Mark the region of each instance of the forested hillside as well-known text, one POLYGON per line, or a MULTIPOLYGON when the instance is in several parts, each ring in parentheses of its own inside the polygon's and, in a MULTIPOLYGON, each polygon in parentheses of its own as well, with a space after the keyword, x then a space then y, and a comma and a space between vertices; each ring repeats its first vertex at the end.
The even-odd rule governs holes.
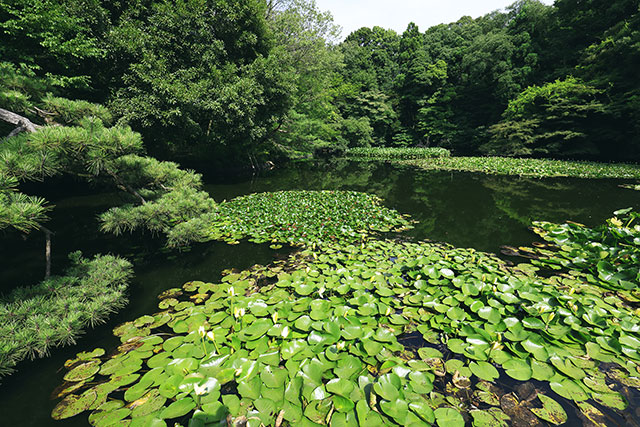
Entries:
POLYGON ((632 76, 640 63, 640 36, 638 24, 638 2, 634 0, 608 1, 557 0, 553 7, 531 0, 514 2, 505 12, 495 12, 475 20, 465 17, 454 23, 432 27, 422 32, 411 23, 402 35, 378 28, 363 28, 350 35, 340 47, 345 59, 344 80, 355 89, 340 105, 344 116, 368 118, 371 129, 371 143, 378 145, 434 145, 448 147, 459 153, 486 153, 499 155, 623 159, 637 159, 639 154, 638 123, 638 81, 632 76), (382 111, 390 112, 382 124, 380 114, 363 113, 357 109, 371 108, 372 102, 382 111))
MULTIPOLYGON (((320 11, 312 0, 197 1, 193 0, 136 2, 3 0, 0 4, 0 56, 3 79, 0 107, 26 116, 37 123, 46 123, 48 110, 42 102, 44 94, 91 101, 106 105, 116 124, 129 125, 141 134, 150 153, 160 157, 217 164, 249 164, 315 150, 362 146, 442 146, 458 154, 474 154, 615 160, 640 160, 640 86, 635 74, 640 64, 639 2, 635 0, 558 0, 551 7, 534 0, 519 0, 504 11, 421 30, 410 22, 402 35, 379 27, 359 29, 340 42, 330 13, 320 11)), ((1 129, 4 136, 14 128, 5 126, 1 129)))

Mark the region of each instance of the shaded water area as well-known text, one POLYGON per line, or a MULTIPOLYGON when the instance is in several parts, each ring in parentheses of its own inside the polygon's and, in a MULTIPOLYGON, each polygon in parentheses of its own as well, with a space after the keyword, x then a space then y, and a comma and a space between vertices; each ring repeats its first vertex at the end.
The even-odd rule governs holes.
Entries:
MULTIPOLYGON (((425 171, 379 163, 358 163, 336 160, 326 162, 297 164, 253 177, 208 176, 206 189, 217 201, 255 192, 287 190, 354 190, 378 194, 388 206, 410 215, 419 222, 406 235, 413 238, 439 241, 496 253, 502 245, 529 245, 536 237, 528 228, 532 219, 559 222, 570 220, 594 226, 611 216, 614 210, 627 207, 640 208, 639 193, 617 187, 623 180, 533 179, 452 172, 425 171)), ((100 346, 111 350, 119 341, 110 334, 116 324, 156 311, 156 295, 168 288, 179 286, 189 280, 218 281, 224 268, 245 268, 257 263, 265 264, 286 255, 287 250, 275 251, 268 247, 244 242, 234 246, 216 242, 197 245, 184 253, 162 250, 162 240, 150 236, 128 235, 114 237, 99 233, 96 215, 119 202, 119 195, 112 193, 94 194, 86 187, 83 195, 69 197, 76 189, 34 187, 29 193, 46 196, 56 207, 47 226, 54 231, 54 273, 61 273, 66 263, 66 253, 80 249, 87 257, 99 253, 114 253, 130 259, 135 264, 135 277, 130 288, 130 304, 105 324, 87 332, 77 345, 53 350, 50 358, 20 363, 17 373, 3 379, 0 388, 0 425, 44 426, 88 425, 86 414, 62 421, 51 421, 49 414, 56 402, 49 399, 50 392, 61 382, 64 372, 60 369, 66 359, 78 352, 100 346)), ((26 239, 11 234, 3 237, 0 254, 0 292, 6 292, 18 285, 30 285, 40 280, 44 272, 43 237, 35 233, 26 239)), ((631 402, 632 411, 640 402, 631 402)))

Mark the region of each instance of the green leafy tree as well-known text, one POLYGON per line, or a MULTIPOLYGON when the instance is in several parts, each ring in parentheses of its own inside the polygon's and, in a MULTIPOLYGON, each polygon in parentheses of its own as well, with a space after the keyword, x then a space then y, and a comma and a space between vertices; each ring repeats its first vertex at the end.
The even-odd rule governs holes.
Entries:
POLYGON ((345 143, 339 137, 342 118, 333 100, 344 92, 354 92, 351 88, 344 86, 338 74, 342 64, 342 53, 333 45, 341 30, 334 23, 330 13, 321 11, 313 0, 283 0, 274 5, 269 14, 268 22, 276 45, 271 55, 277 55, 280 61, 280 72, 285 74, 291 79, 290 104, 287 113, 278 124, 277 132, 272 134, 275 141, 279 146, 286 146, 306 150, 341 145, 345 143))
POLYGON ((540 86, 529 87, 510 103, 503 116, 503 121, 490 128, 491 141, 482 148, 490 154, 520 156, 565 157, 580 157, 600 155, 600 147, 603 142, 598 134, 597 123, 606 119, 606 109, 600 99, 603 92, 570 76, 569 78, 540 86))
POLYGON ((92 74, 96 72, 106 52, 101 40, 109 29, 110 23, 108 11, 103 8, 100 0, 1 0, 0 5, 0 58, 20 64, 32 70, 42 77, 48 76, 56 86, 69 88, 87 88, 92 74))
POLYGON ((154 2, 138 16, 121 20, 110 36, 110 54, 122 58, 127 65, 122 78, 122 85, 114 91, 111 107, 122 122, 129 123, 149 138, 160 143, 160 147, 152 146, 153 151, 161 150, 177 153, 217 153, 231 158, 257 152, 265 139, 276 126, 289 104, 289 86, 286 73, 281 73, 279 57, 269 55, 271 43, 265 19, 265 3, 257 0, 239 2, 222 0, 218 1, 182 0, 176 2, 164 1, 154 2))

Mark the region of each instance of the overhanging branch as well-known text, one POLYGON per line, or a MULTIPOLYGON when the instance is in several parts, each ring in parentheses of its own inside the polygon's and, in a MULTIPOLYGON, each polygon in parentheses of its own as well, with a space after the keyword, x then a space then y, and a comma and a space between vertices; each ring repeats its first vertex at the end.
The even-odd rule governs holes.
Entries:
POLYGON ((8 136, 14 136, 22 132, 34 132, 42 126, 35 124, 25 117, 5 109, 0 108, 0 120, 4 121, 17 126, 8 136))

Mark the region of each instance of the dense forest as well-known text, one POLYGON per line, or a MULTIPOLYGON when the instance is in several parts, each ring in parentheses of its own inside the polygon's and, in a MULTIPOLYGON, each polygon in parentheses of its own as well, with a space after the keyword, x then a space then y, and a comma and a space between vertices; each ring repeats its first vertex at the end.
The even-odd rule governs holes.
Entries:
MULTIPOLYGON (((226 1, 59 1, 3 0, 0 4, 0 108, 28 117, 33 123, 51 123, 64 107, 55 102, 60 97, 85 100, 105 106, 115 125, 128 126, 142 134, 148 152, 157 157, 210 165, 247 164, 294 156, 311 151, 363 146, 436 146, 449 148, 453 153, 610 160, 640 160, 640 86, 634 73, 640 64, 639 1, 558 0, 551 7, 534 0, 519 0, 505 10, 422 30, 411 22, 403 34, 377 27, 358 29, 338 44, 338 31, 329 12, 321 12, 312 0, 226 1)), ((12 125, 2 125, 3 136, 12 131, 12 125)))

